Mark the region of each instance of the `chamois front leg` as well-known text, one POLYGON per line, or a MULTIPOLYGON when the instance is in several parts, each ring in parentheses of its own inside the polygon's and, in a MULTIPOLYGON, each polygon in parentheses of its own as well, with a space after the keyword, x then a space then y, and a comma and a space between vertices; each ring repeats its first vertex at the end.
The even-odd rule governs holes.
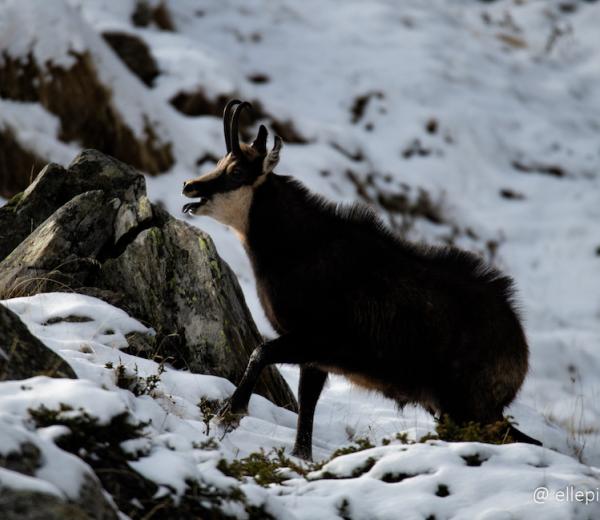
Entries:
POLYGON ((317 348, 321 343, 312 338, 309 339, 303 336, 292 334, 287 334, 266 342, 256 347, 251 356, 245 372, 237 388, 223 408, 219 411, 219 416, 224 419, 228 414, 243 415, 247 412, 247 408, 252 392, 263 369, 270 364, 280 363, 301 364, 318 362, 317 353, 321 349, 317 348))

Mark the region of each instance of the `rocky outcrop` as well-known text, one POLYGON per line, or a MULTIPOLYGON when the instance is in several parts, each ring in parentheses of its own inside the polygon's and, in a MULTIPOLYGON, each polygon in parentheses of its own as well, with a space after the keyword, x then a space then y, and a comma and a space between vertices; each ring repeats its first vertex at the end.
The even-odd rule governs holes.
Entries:
MULTIPOLYGON (((29 332, 27 328, 15 314, 4 306, 0 305, 0 380, 19 380, 41 375, 65 378, 76 378, 75 374, 68 363, 48 348, 29 332)), ((0 466, 2 466, 2 460, 0 456, 0 466)))
POLYGON ((16 195, 4 206, 0 208, 0 261, 4 258, 36 228, 58 209, 77 195, 90 191, 99 190, 121 197, 128 190, 132 190, 132 196, 141 200, 145 195, 145 182, 143 176, 132 168, 108 156, 96 155, 102 159, 102 165, 98 166, 92 159, 94 152, 85 152, 76 158, 67 169, 55 164, 49 164, 44 168, 25 192, 16 195))
MULTIPOLYGON (((0 297, 25 296, 42 292, 72 290, 99 297, 122 308, 157 331, 157 336, 131 340, 138 355, 164 359, 176 366, 224 377, 236 383, 241 377, 251 352, 261 341, 235 277, 228 265, 219 257, 209 235, 174 218, 148 201, 143 176, 116 160, 89 149, 80 154, 66 170, 56 165, 48 165, 25 193, 0 210, 0 229, 12 230, 6 237, 10 245, 2 244, 4 259, 0 264, 0 297)), ((275 368, 265 370, 257 391, 279 405, 296 410, 296 402, 288 386, 275 368)))

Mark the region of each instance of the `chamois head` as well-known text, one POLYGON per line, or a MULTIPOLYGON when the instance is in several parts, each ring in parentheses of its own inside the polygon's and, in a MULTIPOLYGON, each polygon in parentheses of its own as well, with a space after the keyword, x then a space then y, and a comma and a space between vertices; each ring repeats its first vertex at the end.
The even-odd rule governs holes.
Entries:
POLYGON ((227 153, 217 164, 213 171, 184 183, 183 195, 200 200, 183 205, 183 212, 195 215, 206 215, 234 228, 238 232, 245 234, 249 209, 254 191, 266 178, 278 163, 282 142, 280 136, 275 136, 274 145, 271 151, 267 152, 266 144, 268 133, 265 127, 261 124, 256 138, 250 146, 239 142, 239 116, 245 108, 251 109, 251 104, 232 99, 225 107, 223 118, 226 149, 227 153))

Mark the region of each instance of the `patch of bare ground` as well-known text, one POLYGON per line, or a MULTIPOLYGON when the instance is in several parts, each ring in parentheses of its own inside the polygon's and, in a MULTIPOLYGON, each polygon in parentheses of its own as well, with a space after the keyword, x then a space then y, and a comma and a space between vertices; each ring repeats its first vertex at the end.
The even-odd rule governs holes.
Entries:
MULTIPOLYGON (((92 58, 88 53, 74 55, 75 63, 71 68, 65 68, 49 63, 42 66, 35 61, 31 55, 21 60, 4 55, 0 58, 0 75, 3 79, 0 85, 0 97, 11 100, 40 103, 44 108, 59 118, 61 125, 58 137, 65 142, 77 142, 83 147, 95 148, 150 174, 156 174, 167 170, 173 163, 171 143, 162 143, 147 120, 143 137, 136 136, 113 104, 111 91, 100 82, 92 58)), ((31 177, 32 154, 12 153, 6 149, 7 136, 2 144, 3 171, 11 172, 10 188, 5 191, 5 196, 15 193, 28 184, 31 177)))

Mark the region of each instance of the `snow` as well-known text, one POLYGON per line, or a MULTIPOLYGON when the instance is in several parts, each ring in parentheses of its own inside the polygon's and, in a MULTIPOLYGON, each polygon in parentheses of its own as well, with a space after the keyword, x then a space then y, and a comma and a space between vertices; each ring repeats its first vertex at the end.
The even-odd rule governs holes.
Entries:
POLYGON ((3 489, 26 490, 52 495, 62 498, 64 497, 57 488, 51 484, 38 478, 28 476, 22 473, 1 468, 0 469, 0 485, 3 489))
MULTIPOLYGON (((315 0, 197 2, 182 0, 167 3, 178 31, 173 33, 131 26, 132 1, 78 0, 27 3, 7 0, 0 1, 0 48, 20 58, 32 51, 40 61, 68 64, 68 49, 90 52, 123 117, 139 135, 146 119, 164 140, 173 142, 176 162, 168 174, 147 178, 150 197, 178 216, 183 202, 177 187, 214 165, 195 166, 199 157, 224 153, 221 120, 211 117, 183 117, 168 102, 178 91, 202 90, 209 99, 224 95, 259 101, 279 121, 290 120, 308 144, 285 143, 278 172, 293 174, 311 189, 339 202, 356 201, 357 192, 346 171, 364 181, 372 173, 374 189, 388 193, 425 190, 439 203, 446 224, 437 225, 418 219, 408 236, 438 244, 458 229, 455 244, 484 254, 490 241, 498 243, 493 262, 515 278, 531 351, 530 372, 518 399, 508 410, 523 431, 544 441, 545 447, 437 443, 379 447, 333 460, 329 469, 346 473, 373 455, 379 458, 370 470, 356 479, 294 480, 266 490, 248 482, 241 488, 280 518, 338 518, 345 498, 354 517, 401 518, 535 518, 595 518, 598 505, 560 500, 556 492, 569 487, 597 490, 600 459, 600 289, 599 264, 600 122, 600 3, 545 0, 480 2, 432 0, 322 2, 315 0), (125 68, 97 34, 107 30, 126 30, 148 43, 161 71, 151 90, 125 68), (358 96, 371 94, 361 118, 353 124, 351 110, 358 96), (489 457, 480 467, 467 467, 460 455, 474 451, 489 457), (396 483, 381 482, 385 470, 421 474, 396 483), (552 497, 541 506, 533 501, 533 489, 546 484, 552 497), (557 168, 564 176, 519 171, 515 164, 534 169, 557 168), (447 480, 450 496, 436 497, 436 485, 447 480), (429 155, 404 155, 417 142, 429 155), (247 78, 260 72, 270 79, 258 85, 247 78), (499 196, 506 188, 524 197, 512 200, 499 196), (358 162, 341 153, 339 148, 364 157, 358 162), (569 14, 560 5, 572 3, 576 10, 569 14), (438 124, 434 133, 426 128, 432 119, 438 124)), ((144 378, 158 373, 158 364, 123 352, 129 331, 148 332, 141 324, 102 302, 79 295, 53 294, 2 302, 15 310, 39 338, 67 359, 82 380, 58 382, 39 377, 24 383, 32 390, 19 391, 17 382, 0 382, 0 410, 19 421, 29 407, 67 403, 106 420, 126 408, 139 421, 152 420, 137 469, 179 493, 190 474, 224 488, 238 484, 215 469, 218 457, 233 458, 281 446, 290 452, 295 434, 295 415, 253 395, 248 416, 211 451, 194 447, 209 438, 197 405, 201 398, 223 399, 234 390, 228 380, 166 369, 152 395, 137 396, 116 386, 112 364, 144 378), (91 322, 45 324, 49 318, 85 315, 91 322), (156 469, 169 463, 168 473, 156 469)), ((315 420, 314 456, 321 461, 353 438, 367 436, 376 444, 402 430, 415 440, 433 428, 432 418, 417 407, 398 412, 392 402, 359 389, 333 375, 319 403, 315 420)), ((0 125, 10 127, 22 144, 57 162, 68 163, 80 145, 58 141, 58 120, 36 105, 0 100, 0 125)), ((259 305, 248 259, 234 235, 217 222, 181 216, 211 234, 220 253, 236 272, 258 327, 267 336, 274 335, 259 305)), ((280 367, 293 390, 297 385, 297 368, 280 367)), ((209 436, 224 434, 214 423, 209 436)), ((392 223, 398 217, 382 213, 392 223)))
POLYGON ((27 4, 14 0, 2 0, 2 9, 3 15, 0 19, 0 46, 8 57, 17 58, 24 58, 31 55, 37 63, 45 64, 48 62, 68 68, 74 64, 74 53, 83 53, 86 44, 80 36, 80 29, 81 19, 75 12, 64 8, 62 2, 46 2, 38 0, 27 4), (52 28, 51 32, 43 29, 46 24, 52 28), (31 38, 30 34, 36 34, 36 38, 31 38), (63 35, 56 39, 56 34, 63 35))
MULTIPOLYGON (((240 484, 217 469, 217 461, 248 455, 255 451, 283 447, 290 452, 294 441, 296 415, 254 394, 247 415, 238 428, 228 433, 213 420, 207 427, 198 405, 202 398, 222 400, 233 393, 232 383, 214 376, 187 373, 166 366, 162 374, 157 363, 125 353, 126 342, 113 340, 116 334, 124 338, 129 332, 152 333, 150 329, 103 301, 88 296, 66 293, 50 293, 0 302, 18 314, 30 330, 71 364, 81 379, 71 380, 40 377, 0 383, 0 443, 3 453, 18 451, 21 444, 28 441, 42 449, 45 465, 36 471, 35 478, 26 478, 5 470, 0 473, 1 484, 9 488, 30 489, 76 498, 86 469, 84 463, 53 445, 53 440, 66 433, 62 426, 32 429, 27 412, 43 405, 51 410, 68 407, 64 414, 76 416, 84 412, 106 425, 114 417, 129 411, 131 423, 145 422, 144 436, 124 443, 124 449, 141 457, 129 463, 134 470, 161 486, 159 493, 184 494, 188 482, 196 480, 227 491, 240 484), (159 374, 158 385, 150 393, 138 395, 117 386, 114 368, 119 365, 139 378, 159 374), (214 446, 203 444, 212 437, 214 446)), ((251 503, 263 504, 278 518, 338 518, 340 507, 346 507, 353 517, 397 518, 400 500, 408 518, 422 518, 431 514, 459 518, 503 518, 498 514, 509 512, 519 518, 532 518, 543 512, 545 518, 582 518, 594 511, 600 513, 600 504, 557 500, 551 497, 570 486, 583 493, 600 487, 600 470, 583 464, 573 458, 564 431, 539 423, 538 411, 521 406, 518 414, 538 429, 545 441, 555 436, 564 454, 545 448, 520 444, 499 446, 476 443, 447 443, 434 440, 424 444, 402 444, 398 442, 335 458, 305 479, 293 476, 282 484, 263 488, 249 481, 241 485, 251 503), (533 502, 534 490, 544 485, 550 495, 543 505, 533 502), (468 458, 477 455, 481 466, 466 465, 468 458), (448 487, 448 497, 437 496, 440 484, 448 487)), ((428 431, 433 424, 415 409, 399 417, 389 400, 348 387, 340 378, 333 378, 315 416, 315 454, 321 460, 365 431, 375 441, 404 430, 414 440, 428 431)), ((284 366, 283 374, 295 388, 297 372, 284 366)), ((244 514, 233 503, 228 505, 240 519, 244 514)))
POLYGON ((192 457, 179 447, 180 452, 171 451, 163 449, 157 451, 138 461, 130 463, 133 469, 150 480, 160 484, 172 486, 178 494, 183 494, 187 486, 186 481, 194 478, 197 473, 197 467, 192 457))
MULTIPOLYGON (((334 478, 346 479, 341 484, 338 480, 315 481, 317 495, 325 497, 336 495, 339 501, 346 497, 352 517, 398 518, 398 502, 389 500, 390 493, 402 496, 403 519, 422 518, 432 515, 444 518, 497 518, 501 514, 500 518, 527 518, 543 511, 532 499, 534 488, 545 487, 551 490, 559 490, 576 480, 581 489, 596 489, 598 475, 580 476, 573 459, 547 450, 522 445, 506 446, 493 446, 476 443, 453 443, 431 442, 408 447, 400 445, 377 448, 337 458, 309 477, 318 478, 328 471, 334 478), (485 472, 467 465, 464 458, 479 453, 485 472), (371 469, 354 479, 348 479, 356 469, 361 469, 370 458, 375 462, 371 469), (449 496, 438 496, 440 485, 448 488, 449 496), (550 465, 556 473, 549 475, 547 469, 550 465)), ((543 518, 572 518, 582 511, 575 503, 566 507, 557 500, 544 504, 543 518)), ((311 518, 301 513, 297 518, 311 518)))
POLYGON ((37 103, 18 102, 0 99, 0 129, 6 129, 13 133, 18 141, 25 149, 33 152, 47 160, 61 164, 68 164, 78 151, 77 147, 58 141, 60 123, 57 117, 49 113, 37 103))

